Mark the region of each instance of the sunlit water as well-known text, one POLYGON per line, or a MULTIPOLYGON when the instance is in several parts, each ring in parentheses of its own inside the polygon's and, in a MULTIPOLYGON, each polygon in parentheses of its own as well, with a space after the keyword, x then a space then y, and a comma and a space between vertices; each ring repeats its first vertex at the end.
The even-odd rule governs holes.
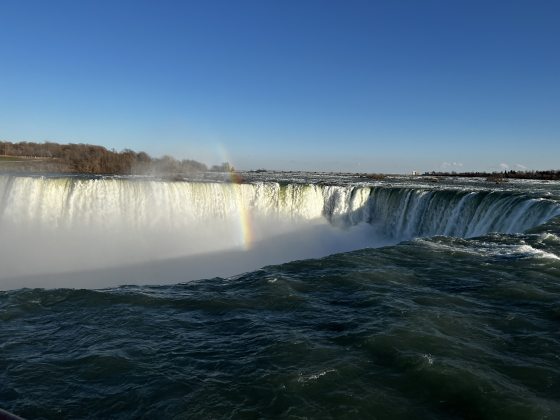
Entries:
POLYGON ((0 277, 0 355, 0 406, 28 418, 453 418, 553 419, 560 417, 560 191, 558 183, 521 182, 498 185, 472 180, 435 183, 399 178, 370 183, 353 177, 304 174, 245 175, 247 184, 237 185, 207 180, 203 184, 119 179, 3 178, 0 182, 1 264, 7 268, 0 277), (205 252, 184 241, 192 229, 205 252), (255 263, 250 273, 212 278, 216 270, 239 274, 255 263), (183 201, 186 191, 205 191, 198 200, 183 201), (54 261, 37 257, 42 247, 48 255, 66 254, 54 261), (121 284, 137 284, 98 290, 77 289, 121 284), (281 265, 262 265, 300 259, 281 265), (48 289, 19 288, 41 285, 48 289))

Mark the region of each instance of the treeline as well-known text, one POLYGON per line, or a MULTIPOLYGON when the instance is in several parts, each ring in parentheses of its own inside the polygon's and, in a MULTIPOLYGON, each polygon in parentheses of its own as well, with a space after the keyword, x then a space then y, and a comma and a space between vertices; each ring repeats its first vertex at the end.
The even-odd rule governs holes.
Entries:
MULTIPOLYGON (((207 165, 194 160, 178 160, 170 156, 164 156, 160 158, 154 158, 143 152, 138 152, 128 149, 118 152, 114 150, 108 150, 103 146, 84 144, 61 144, 50 142, 41 143, 25 142, 14 143, 10 142, 0 142, 0 163, 4 163, 0 168, 12 170, 16 169, 37 172, 45 171, 54 172, 65 172, 91 174, 181 174, 208 171, 207 165)), ((229 171, 234 169, 227 163, 218 166, 214 166, 209 170, 218 171, 229 171)))
POLYGON ((445 177, 476 177, 485 178, 490 180, 509 179, 525 179, 548 180, 560 180, 560 170, 528 171, 523 171, 509 170, 511 171, 495 172, 459 172, 461 173, 453 172, 426 172, 422 175, 428 176, 445 177))

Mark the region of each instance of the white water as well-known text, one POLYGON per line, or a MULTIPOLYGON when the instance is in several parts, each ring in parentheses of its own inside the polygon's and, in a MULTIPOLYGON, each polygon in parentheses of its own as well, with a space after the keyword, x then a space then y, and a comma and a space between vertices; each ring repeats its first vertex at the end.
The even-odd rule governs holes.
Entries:
POLYGON ((283 185, 273 182, 245 184, 173 182, 115 179, 45 178, 0 176, 0 278, 69 271, 80 271, 188 256, 174 274, 174 279, 153 278, 159 273, 151 273, 145 282, 179 281, 216 275, 232 275, 269 264, 314 257, 371 246, 377 246, 419 236, 444 235, 469 237, 491 232, 519 232, 542 223, 560 213, 558 205, 550 200, 534 199, 518 194, 353 186, 283 185))

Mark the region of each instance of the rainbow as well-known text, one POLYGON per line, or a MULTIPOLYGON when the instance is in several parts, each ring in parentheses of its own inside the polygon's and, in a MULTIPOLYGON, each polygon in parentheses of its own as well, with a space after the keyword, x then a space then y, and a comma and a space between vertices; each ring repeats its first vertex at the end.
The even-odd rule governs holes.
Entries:
POLYGON ((250 213, 243 199, 242 193, 242 189, 236 186, 239 185, 243 182, 243 178, 236 172, 233 169, 229 174, 230 180, 234 187, 234 193, 235 195, 239 218, 241 241, 245 250, 251 249, 254 240, 253 227, 250 213))
MULTIPOLYGON (((254 241, 254 234, 253 225, 250 212, 243 199, 242 188, 236 187, 241 184, 242 184, 243 180, 242 176, 234 170, 229 171, 229 177, 232 184, 238 211, 239 223, 240 241, 244 249, 247 250, 251 249, 254 241)), ((219 143, 217 146, 218 152, 222 159, 222 162, 228 162, 232 165, 232 161, 224 145, 219 143)))

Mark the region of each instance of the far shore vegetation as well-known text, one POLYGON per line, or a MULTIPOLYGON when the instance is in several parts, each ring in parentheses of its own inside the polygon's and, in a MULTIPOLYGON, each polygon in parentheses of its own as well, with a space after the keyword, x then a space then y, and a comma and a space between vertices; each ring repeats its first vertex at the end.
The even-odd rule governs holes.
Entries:
POLYGON ((29 142, 16 142, 0 141, 0 172, 64 173, 126 175, 176 175, 210 171, 228 172, 235 170, 228 162, 208 168, 204 163, 189 159, 179 160, 167 155, 160 158, 154 158, 143 152, 138 152, 128 149, 118 152, 114 150, 109 150, 102 146, 85 144, 60 144, 52 142, 39 143, 29 142))
MULTIPOLYGON (((138 152, 128 149, 121 151, 109 150, 102 146, 85 144, 61 144, 53 142, 38 143, 34 142, 20 142, 0 141, 0 173, 22 172, 39 173, 62 173, 104 175, 142 175, 173 176, 211 171, 218 172, 235 172, 234 168, 227 162, 209 167, 205 164, 194 160, 188 159, 179 160, 169 155, 157 158, 152 157, 143 151, 138 152)), ((514 179, 560 180, 560 170, 544 170, 540 171, 528 170, 507 170, 500 172, 424 172, 423 176, 435 181, 439 178, 454 177, 484 178, 489 181, 499 183, 514 179)), ((378 173, 356 174, 364 178, 378 180, 384 179, 387 175, 378 173)), ((268 172, 264 168, 252 172, 268 172)))

